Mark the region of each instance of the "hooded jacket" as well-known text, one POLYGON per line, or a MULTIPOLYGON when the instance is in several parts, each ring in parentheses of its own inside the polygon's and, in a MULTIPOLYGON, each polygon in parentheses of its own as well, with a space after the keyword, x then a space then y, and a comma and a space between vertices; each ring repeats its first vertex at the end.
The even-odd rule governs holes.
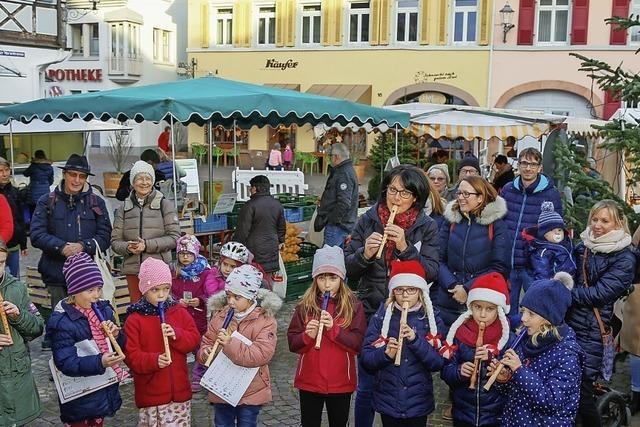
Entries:
POLYGON ((214 276, 215 272, 210 268, 204 269, 196 280, 188 280, 176 275, 174 266, 172 270, 173 278, 171 289, 172 296, 177 300, 184 298, 184 292, 191 292, 192 298, 196 298, 200 301, 197 310, 189 305, 186 309, 193 318, 200 334, 204 334, 207 329, 207 311, 206 306, 208 298, 213 295, 207 291, 214 286, 214 276))
POLYGON ((500 195, 505 199, 508 211, 505 220, 509 233, 508 240, 510 247, 510 268, 525 268, 527 264, 527 255, 525 251, 525 242, 521 234, 523 229, 537 225, 543 202, 549 201, 553 203, 555 211, 562 217, 563 213, 560 195, 551 178, 544 174, 540 173, 536 181, 527 187, 523 188, 520 175, 504 186, 500 195))
POLYGON ((573 276, 576 271, 576 264, 573 255, 573 245, 570 238, 566 234, 563 241, 559 243, 550 242, 536 238, 537 232, 537 227, 533 227, 523 230, 522 236, 527 244, 526 251, 528 255, 528 262, 527 266, 530 274, 533 280, 550 280, 556 273, 561 271, 566 272, 573 276))
POLYGON ((32 162, 29 166, 23 173, 23 175, 30 178, 29 185, 29 193, 27 203, 32 206, 35 206, 40 197, 50 192, 50 187, 54 181, 54 171, 52 165, 48 162, 32 162))
MULTIPOLYGON (((72 377, 82 377, 100 375, 104 374, 106 369, 102 364, 102 354, 83 356, 78 356, 75 344, 86 340, 93 341, 89 321, 78 309, 62 300, 55 308, 47 323, 47 337, 52 343, 53 360, 57 368, 65 375, 72 377)), ((122 403, 118 382, 102 389, 60 405, 60 414, 62 422, 71 423, 88 419, 115 415, 122 403)), ((98 306, 107 319, 114 321, 114 312, 109 302, 103 300, 98 302, 98 306)), ((122 348, 125 344, 125 335, 121 330, 117 339, 122 348)))
POLYGON ((8 248, 19 246, 20 250, 24 250, 27 249, 27 232, 24 220, 23 204, 18 193, 18 189, 9 183, 3 186, 0 186, 0 194, 4 195, 11 209, 11 213, 13 221, 13 237, 7 242, 5 242, 8 248))
POLYGON ((310 319, 306 319, 300 304, 296 308, 287 332, 289 350, 299 354, 299 358, 295 376, 294 385, 298 389, 322 394, 339 393, 351 393, 355 391, 357 382, 356 365, 356 355, 360 353, 362 343, 366 329, 366 320, 361 302, 354 298, 352 302, 354 312, 352 322, 346 327, 339 326, 343 318, 335 317, 336 301, 331 297, 327 310, 334 318, 334 326, 328 331, 324 330, 320 349, 315 349, 316 340, 311 338, 305 333, 306 325, 310 319))
POLYGON ((357 213, 359 201, 358 188, 358 182, 351 158, 347 159, 334 167, 331 167, 321 199, 317 210, 317 214, 314 226, 316 231, 320 231, 327 225, 334 225, 341 228, 348 233, 351 233, 357 221, 357 213))
POLYGON ((92 256, 96 253, 96 241, 103 251, 108 250, 112 227, 106 209, 104 201, 93 193, 89 184, 85 184, 81 192, 75 195, 69 195, 64 192, 64 179, 54 191, 43 196, 39 199, 32 217, 30 237, 33 246, 43 251, 38 267, 44 283, 49 285, 66 287, 65 280, 61 270, 66 258, 61 254, 65 244, 79 242, 84 246, 83 251, 92 256))
MULTIPOLYGON (((389 293, 387 285, 389 269, 384 256, 377 260, 375 256, 367 261, 364 256, 364 245, 367 238, 375 231, 383 235, 384 229, 377 212, 378 204, 374 204, 359 220, 353 232, 351 241, 345 250, 345 261, 347 273, 350 280, 359 281, 358 288, 359 297, 362 301, 367 318, 371 317, 376 311, 382 301, 386 300, 389 293)), ((433 281, 438 275, 438 226, 434 220, 424 214, 424 210, 420 209, 413 225, 404 231, 408 247, 404 252, 394 251, 394 258, 401 260, 418 260, 425 270, 427 282, 433 281)))
POLYGON ((234 240, 245 245, 254 256, 254 260, 262 266, 266 272, 273 272, 279 270, 279 244, 284 243, 286 227, 283 208, 280 202, 273 197, 268 192, 264 193, 259 192, 252 195, 250 199, 240 208, 238 216, 238 225, 234 236, 234 240))
POLYGON ((468 216, 462 214, 458 209, 454 209, 455 202, 450 202, 446 207, 444 216, 447 221, 440 229, 440 266, 438 274, 438 291, 437 304, 441 311, 441 316, 447 328, 466 310, 466 305, 457 303, 448 291, 460 283, 468 293, 474 279, 483 274, 493 271, 497 272, 508 278, 510 270, 509 263, 509 234, 503 218, 507 214, 506 202, 499 196, 495 201, 487 204, 479 216, 472 215, 468 216))
POLYGON ((161 260, 168 264, 171 262, 171 252, 176 246, 176 242, 180 235, 180 229, 175 207, 171 201, 165 198, 163 194, 156 190, 152 190, 145 198, 141 207, 133 191, 123 204, 116 212, 113 231, 111 235, 111 245, 114 252, 125 257, 122 274, 138 274, 140 265, 147 257, 153 257, 161 260), (146 249, 139 255, 129 253, 127 247, 129 241, 135 241, 139 238, 145 239, 146 249))
POLYGON ((27 425, 39 416, 41 412, 41 403, 31 368, 31 358, 27 347, 28 343, 42 334, 44 327, 44 322, 36 308, 30 301, 26 286, 6 272, 0 279, 0 292, 6 301, 14 303, 18 308, 20 313, 17 318, 8 317, 8 321, 13 344, 2 348, 0 355, 0 426, 27 425))
POLYGON ((124 331, 127 337, 127 342, 125 350, 126 357, 125 362, 129 367, 133 376, 135 392, 135 403, 138 408, 152 407, 167 404, 171 402, 186 402, 192 398, 191 386, 186 358, 187 354, 193 352, 198 346, 200 335, 192 318, 185 308, 176 303, 165 311, 166 323, 172 326, 176 334, 175 340, 170 337, 169 341, 172 362, 168 367, 160 368, 158 364, 158 356, 165 352, 160 319, 158 315, 148 315, 135 311, 129 314, 124 326, 124 331))
MULTIPOLYGON (((277 324, 275 315, 282 305, 280 298, 272 292, 265 289, 259 289, 257 299, 258 305, 255 309, 239 322, 234 318, 229 326, 230 330, 236 331, 251 341, 253 345, 246 345, 240 340, 232 336, 228 344, 223 347, 221 351, 236 365, 251 368, 259 367, 259 369, 239 403, 239 405, 262 405, 272 401, 271 383, 268 365, 275 353, 277 338, 277 324)), ((203 349, 210 349, 216 340, 228 311, 225 292, 220 292, 209 299, 208 306, 212 316, 207 331, 203 337, 198 356, 199 363, 205 364, 206 358, 203 354, 203 349)), ((211 403, 226 403, 223 399, 209 392, 208 398, 211 403)))

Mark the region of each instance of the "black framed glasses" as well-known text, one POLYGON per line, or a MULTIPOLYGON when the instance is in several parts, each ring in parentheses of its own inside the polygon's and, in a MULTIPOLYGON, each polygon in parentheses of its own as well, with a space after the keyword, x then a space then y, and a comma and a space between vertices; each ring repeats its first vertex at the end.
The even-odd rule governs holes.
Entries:
POLYGON ((518 164, 519 167, 523 169, 534 169, 540 166, 540 163, 535 163, 524 161, 519 161, 518 164))
POLYGON ((413 287, 409 287, 407 288, 395 288, 393 289, 393 293, 398 296, 400 296, 404 294, 405 293, 410 296, 415 295, 419 290, 419 288, 413 287))
POLYGON ((394 187, 388 187, 387 190, 387 194, 393 196, 397 194, 399 194, 401 198, 405 199, 409 199, 413 196, 413 192, 412 192, 408 190, 399 190, 394 187))
POLYGON ((461 191, 457 191, 455 194, 457 198, 461 197, 465 199, 467 199, 472 195, 479 195, 480 193, 475 192, 461 191))

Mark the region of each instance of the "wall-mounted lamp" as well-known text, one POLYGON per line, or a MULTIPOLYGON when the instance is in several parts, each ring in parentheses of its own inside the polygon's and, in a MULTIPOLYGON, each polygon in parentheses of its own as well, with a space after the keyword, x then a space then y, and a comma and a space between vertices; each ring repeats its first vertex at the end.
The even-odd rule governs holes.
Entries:
POLYGON ((501 21, 503 28, 503 43, 506 43, 506 39, 507 33, 516 26, 511 22, 514 11, 508 2, 503 7, 499 12, 501 16, 501 21))
POLYGON ((92 10, 97 10, 97 4, 100 3, 100 0, 91 0, 93 5, 92 8, 92 10))

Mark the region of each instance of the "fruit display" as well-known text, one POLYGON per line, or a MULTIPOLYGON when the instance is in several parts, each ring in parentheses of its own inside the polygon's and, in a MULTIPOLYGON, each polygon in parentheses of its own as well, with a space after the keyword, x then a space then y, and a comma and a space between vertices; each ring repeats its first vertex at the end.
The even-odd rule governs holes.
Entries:
POLYGON ((301 228, 291 223, 287 222, 286 225, 285 240, 283 249, 280 251, 282 258, 284 262, 290 262, 299 260, 300 244, 302 240, 299 236, 302 230, 301 228))

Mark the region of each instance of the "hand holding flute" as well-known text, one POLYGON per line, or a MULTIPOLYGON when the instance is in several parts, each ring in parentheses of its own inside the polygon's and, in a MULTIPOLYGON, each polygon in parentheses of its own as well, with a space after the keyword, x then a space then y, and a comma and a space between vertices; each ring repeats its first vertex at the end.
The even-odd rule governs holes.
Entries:
POLYGON ((527 328, 524 328, 517 337, 510 349, 506 351, 502 360, 496 363, 492 363, 489 369, 491 372, 489 379, 483 388, 488 391, 501 374, 505 366, 508 367, 514 371, 521 366, 521 362, 514 350, 520 343, 527 334, 527 328))
POLYGON ((403 329, 405 329, 408 327, 407 322, 407 318, 409 306, 409 303, 405 301, 403 305, 400 323, 400 331, 398 341, 398 349, 396 353, 394 362, 395 366, 400 366, 401 362, 402 354, 402 347, 405 334, 403 329))
POLYGON ((13 343, 10 329, 7 316, 10 315, 16 316, 19 315, 19 309, 13 304, 5 300, 0 292, 0 320, 2 324, 3 334, 7 336, 7 345, 12 345, 13 343))
POLYGON ((164 347, 165 350, 164 354, 166 361, 169 365, 172 362, 171 357, 170 349, 168 340, 169 336, 175 337, 175 332, 171 326, 166 323, 165 312, 165 308, 164 301, 158 302, 158 309, 161 325, 163 337, 164 347))
MULTIPOLYGON (((385 232, 382 237, 382 240, 379 247, 378 251, 376 255, 376 258, 380 259, 384 250, 385 245, 388 239, 388 233, 385 232)), ((393 225, 398 208, 398 206, 397 205, 393 205, 390 211, 390 214, 389 219, 386 225, 393 225)))
POLYGON ((209 367, 214 358, 218 349, 220 343, 220 339, 228 338, 230 335, 228 331, 229 326, 234 316, 235 312, 233 308, 229 308, 224 320, 217 339, 210 351, 210 352, 205 363, 205 366, 209 367))
MULTIPOLYGON (((318 331, 316 336, 315 349, 320 349, 322 338, 323 331, 324 327, 324 324, 321 320, 318 327, 318 331)), ((324 313, 327 310, 330 297, 330 293, 331 292, 327 291, 323 293, 323 300, 321 309, 324 313)))
POLYGON ((479 330, 476 343, 476 355, 474 359, 474 366, 470 381, 469 389, 476 389, 476 383, 478 380, 478 373, 480 365, 480 357, 478 357, 477 349, 483 346, 483 339, 486 323, 484 322, 479 322, 479 330))
POLYGON ((111 343, 114 350, 120 359, 120 360, 124 360, 125 356, 112 331, 104 315, 96 303, 91 304, 92 309, 96 315, 106 336, 111 343))

